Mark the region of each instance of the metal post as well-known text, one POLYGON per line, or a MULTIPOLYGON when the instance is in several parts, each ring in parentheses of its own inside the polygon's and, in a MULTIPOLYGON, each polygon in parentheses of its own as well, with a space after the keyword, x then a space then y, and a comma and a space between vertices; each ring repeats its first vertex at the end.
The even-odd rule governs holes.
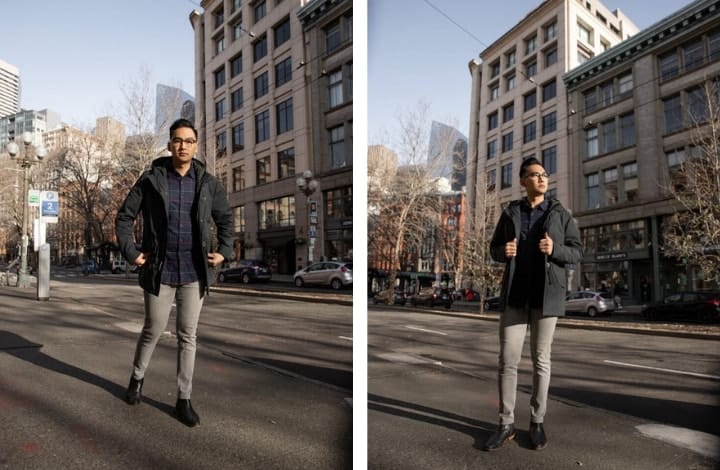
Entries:
MULTIPOLYGON (((30 287, 30 282, 27 267, 27 250, 29 242, 27 232, 28 234, 28 219, 29 215, 28 208, 28 162, 24 161, 22 164, 23 172, 23 195, 22 199, 23 203, 22 218, 22 228, 21 251, 21 265, 18 274, 17 287, 22 288, 30 287)), ((28 145, 26 145, 24 157, 26 161, 28 157, 28 145)))

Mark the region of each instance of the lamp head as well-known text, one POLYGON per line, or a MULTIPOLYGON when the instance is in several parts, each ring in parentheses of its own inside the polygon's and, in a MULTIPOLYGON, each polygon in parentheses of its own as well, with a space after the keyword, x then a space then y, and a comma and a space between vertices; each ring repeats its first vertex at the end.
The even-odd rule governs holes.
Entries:
POLYGON ((15 158, 18 154, 19 152, 19 148, 18 144, 14 142, 11 142, 7 144, 7 150, 10 155, 11 158, 15 158))
POLYGON ((37 159, 41 161, 47 155, 47 151, 45 147, 41 145, 36 148, 35 153, 37 159))
POLYGON ((296 184, 299 189, 304 189, 306 184, 306 180, 302 177, 298 177, 296 180, 296 184))
POLYGON ((313 177, 313 174, 311 170, 306 170, 303 172, 303 176, 304 178, 309 180, 310 179, 313 177))
POLYGON ((26 145, 30 145, 32 142, 32 133, 28 131, 24 132, 23 132, 22 136, 24 144, 26 145))

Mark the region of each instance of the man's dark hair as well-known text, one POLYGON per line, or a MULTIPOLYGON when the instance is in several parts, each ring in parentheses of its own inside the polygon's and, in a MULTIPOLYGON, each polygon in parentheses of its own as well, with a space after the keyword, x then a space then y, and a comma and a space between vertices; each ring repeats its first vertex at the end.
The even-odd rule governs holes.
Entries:
POLYGON ((543 166, 542 164, 537 158, 533 157, 528 157, 530 158, 527 158, 521 163, 519 175, 521 179, 522 178, 524 177, 524 174, 527 168, 528 167, 532 165, 538 165, 543 166))
POLYGON ((193 124, 188 120, 183 118, 179 118, 169 127, 169 136, 171 140, 175 130, 179 128, 190 128, 193 130, 196 140, 198 136, 198 133, 193 124))

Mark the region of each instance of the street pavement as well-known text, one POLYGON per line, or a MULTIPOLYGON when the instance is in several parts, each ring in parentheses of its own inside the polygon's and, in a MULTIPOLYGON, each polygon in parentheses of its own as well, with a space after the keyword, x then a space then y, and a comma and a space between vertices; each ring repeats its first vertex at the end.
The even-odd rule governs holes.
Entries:
MULTIPOLYGON (((176 397, 175 368, 175 338, 169 335, 159 341, 145 385, 143 403, 131 407, 123 401, 142 312, 141 291, 130 286, 136 281, 117 274, 112 282, 95 279, 70 283, 52 280, 51 301, 36 301, 35 290, 0 286, 0 469, 120 469, 131 468, 166 469, 344 469, 352 466, 352 406, 350 389, 298 376, 209 346, 218 342, 200 337, 192 400, 201 418, 201 425, 188 429, 172 415, 176 397), (116 312, 84 297, 117 299, 116 312), (127 322, 128 311, 136 316, 127 322)), ((222 340, 232 341, 230 330, 222 340)), ((220 330, 212 324, 204 331, 220 330)), ((224 349, 234 351, 232 343, 224 349)), ((238 293, 238 302, 246 297, 238 293)), ((211 295, 217 303, 219 295, 211 295)))

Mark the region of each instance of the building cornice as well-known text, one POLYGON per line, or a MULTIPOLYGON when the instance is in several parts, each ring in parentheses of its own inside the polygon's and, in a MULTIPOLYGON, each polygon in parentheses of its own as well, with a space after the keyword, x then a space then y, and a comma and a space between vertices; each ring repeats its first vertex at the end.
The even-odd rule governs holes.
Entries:
POLYGON ((666 44, 669 40, 682 35, 699 27, 718 17, 720 9, 720 0, 699 0, 652 25, 641 32, 568 72, 562 77, 567 89, 570 91, 593 77, 619 65, 634 61, 639 56, 646 55, 666 44))
POLYGON ((312 0, 298 10, 297 16, 304 29, 307 29, 311 27, 332 11, 341 5, 348 3, 351 3, 350 0, 312 0))

